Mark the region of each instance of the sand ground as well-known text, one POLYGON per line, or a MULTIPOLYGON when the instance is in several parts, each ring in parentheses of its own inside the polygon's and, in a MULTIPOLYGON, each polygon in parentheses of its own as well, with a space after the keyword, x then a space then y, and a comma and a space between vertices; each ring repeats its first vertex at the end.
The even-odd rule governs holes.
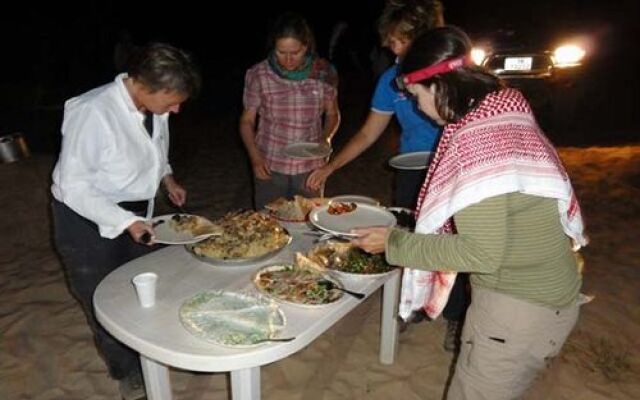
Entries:
MULTIPOLYGON (((61 267, 51 243, 49 208, 50 174, 56 158, 52 155, 39 154, 16 163, 0 165, 0 274, 0 399, 56 399, 81 400, 119 399, 117 382, 110 379, 92 341, 92 336, 79 306, 68 293, 61 267)), ((640 145, 611 147, 561 148, 561 153, 582 203, 591 242, 584 252, 587 261, 583 292, 597 296, 593 302, 583 307, 580 320, 561 354, 537 382, 526 398, 533 400, 560 399, 640 399, 640 159, 640 145)), ((300 353, 262 368, 262 393, 265 400, 394 399, 398 400, 441 399, 453 357, 441 348, 445 324, 441 320, 412 325, 400 337, 399 355, 394 366, 381 366, 377 360, 380 298, 378 293, 366 301, 300 353)), ((176 174, 189 191, 188 210, 214 219, 229 210, 250 207, 251 183, 245 155, 237 138, 234 122, 212 122, 205 119, 194 124, 178 118, 173 127, 172 157, 176 174)), ((327 187, 327 195, 358 194, 373 196, 390 206, 392 172, 384 165, 393 152, 393 135, 388 135, 360 158, 334 175, 327 187)), ((171 371, 175 399, 227 399, 230 393, 227 374, 206 374, 171 371)), ((173 211, 160 198, 157 214, 173 211)), ((345 141, 339 138, 336 147, 345 141)))

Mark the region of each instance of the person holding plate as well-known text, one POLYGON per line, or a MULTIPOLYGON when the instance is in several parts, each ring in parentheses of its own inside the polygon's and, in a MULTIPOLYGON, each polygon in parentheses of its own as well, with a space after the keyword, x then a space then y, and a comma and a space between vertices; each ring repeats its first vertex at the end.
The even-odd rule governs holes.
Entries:
POLYGON ((239 130, 251 162, 254 178, 254 191, 255 209, 260 210, 268 203, 281 197, 289 199, 295 195, 317 197, 320 187, 309 189, 304 186, 309 172, 326 163, 324 156, 301 159, 288 156, 284 151, 286 146, 302 142, 313 142, 329 148, 333 136, 338 129, 340 118, 337 100, 337 73, 328 61, 316 56, 314 36, 306 20, 300 15, 293 13, 284 13, 277 18, 270 33, 269 44, 269 53, 266 59, 254 65, 246 72, 243 99, 244 109, 240 119, 239 130))
POLYGON ((579 257, 575 251, 587 243, 578 201, 566 171, 553 146, 540 129, 529 104, 521 92, 504 86, 503 82, 489 71, 474 64, 470 58, 471 42, 465 33, 453 26, 435 29, 416 39, 399 68, 398 85, 414 98, 420 110, 444 127, 443 134, 419 195, 415 233, 392 228, 371 228, 355 230, 361 236, 351 242, 369 253, 385 252, 388 263, 405 267, 399 315, 406 315, 413 309, 424 307, 431 318, 437 316, 443 308, 457 272, 471 273, 472 299, 463 327, 460 353, 447 395, 447 399, 519 399, 533 382, 536 376, 559 351, 576 323, 579 311, 579 293, 582 282, 579 257))
MULTIPOLYGON (((307 181, 307 187, 314 189, 322 187, 331 174, 357 157, 374 143, 384 132, 395 115, 401 127, 400 146, 400 153, 405 154, 435 150, 441 133, 441 128, 430 118, 417 110, 411 98, 395 87, 394 80, 398 71, 398 64, 405 56, 413 41, 419 34, 444 24, 443 7, 439 0, 395 0, 387 2, 378 23, 378 29, 383 45, 388 47, 397 57, 396 64, 387 69, 379 79, 372 99, 371 110, 364 124, 345 146, 329 163, 311 173, 307 181)), ((459 336, 469 299, 467 291, 468 279, 467 274, 459 274, 448 304, 443 315, 448 322, 443 347, 448 351, 455 351, 459 345, 459 336)), ((422 169, 412 170, 397 170, 395 174, 394 191, 394 206, 414 209, 421 184, 424 180, 427 164, 422 169)), ((425 318, 424 312, 418 310, 407 318, 407 322, 422 322, 425 318)), ((408 325, 402 324, 403 330, 408 325)))
POLYGON ((93 294, 100 281, 119 266, 152 250, 147 244, 152 242, 154 231, 148 220, 153 215, 153 200, 161 183, 174 204, 181 206, 186 201, 186 190, 174 180, 168 160, 170 114, 179 112, 182 103, 195 94, 201 85, 200 75, 189 54, 168 44, 155 43, 142 48, 132 57, 127 73, 119 74, 114 81, 66 101, 62 129, 62 149, 52 176, 52 209, 55 245, 64 267, 70 291, 81 305, 94 334, 96 344, 105 360, 111 376, 120 382, 120 390, 125 400, 143 398, 145 394, 141 381, 140 366, 137 353, 120 343, 98 324, 95 318, 92 300, 93 294))
MULTIPOLYGON (((312 172, 306 182, 308 188, 317 189, 323 186, 330 175, 360 155, 376 141, 386 129, 395 115, 401 127, 400 146, 400 153, 409 153, 435 150, 440 133, 440 127, 428 117, 417 111, 411 100, 394 86, 393 79, 397 75, 398 65, 411 45, 414 38, 424 31, 443 25, 443 6, 439 0, 394 0, 387 3, 378 22, 378 29, 383 46, 387 46, 396 57, 396 63, 384 72, 377 83, 371 103, 371 109, 364 124, 342 149, 325 165, 312 172)), ((394 207, 414 208, 420 185, 424 179, 425 169, 420 170, 397 170, 395 176, 394 207)))

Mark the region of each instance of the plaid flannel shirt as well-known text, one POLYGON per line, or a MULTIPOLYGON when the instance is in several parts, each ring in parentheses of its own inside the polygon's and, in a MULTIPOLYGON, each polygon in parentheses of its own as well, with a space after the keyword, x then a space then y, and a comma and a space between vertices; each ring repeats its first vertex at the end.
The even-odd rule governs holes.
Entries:
MULTIPOLYGON (((323 137, 322 119, 325 102, 334 99, 337 95, 337 87, 316 79, 307 79, 299 81, 287 80, 280 77, 270 68, 268 62, 264 60, 251 68, 246 72, 243 99, 244 109, 256 109, 259 117, 255 140, 258 148, 264 157, 270 169, 283 174, 294 175, 310 171, 323 165, 326 160, 298 160, 286 156, 281 152, 286 145, 299 142, 321 142, 323 137)), ((332 79, 331 82, 337 82, 337 79, 332 79)))

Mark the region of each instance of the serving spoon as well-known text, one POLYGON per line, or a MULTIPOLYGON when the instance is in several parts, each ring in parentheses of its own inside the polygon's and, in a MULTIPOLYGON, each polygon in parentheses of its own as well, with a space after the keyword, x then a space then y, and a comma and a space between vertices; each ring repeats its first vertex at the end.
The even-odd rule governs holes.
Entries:
POLYGON ((337 285, 333 282, 325 279, 326 280, 322 280, 318 281, 318 285, 324 286, 327 290, 330 290, 334 289, 342 291, 355 297, 359 299, 362 299, 366 297, 366 295, 362 293, 352 291, 341 287, 337 285))
POLYGON ((257 344, 267 342, 288 342, 292 341, 296 339, 295 337, 290 337, 286 338, 267 338, 258 340, 254 342, 253 343, 253 344, 257 344))

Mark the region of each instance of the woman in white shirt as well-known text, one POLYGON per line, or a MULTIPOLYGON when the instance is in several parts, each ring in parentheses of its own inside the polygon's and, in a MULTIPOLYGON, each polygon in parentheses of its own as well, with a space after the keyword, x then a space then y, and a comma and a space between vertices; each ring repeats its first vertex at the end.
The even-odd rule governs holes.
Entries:
POLYGON ((153 213, 153 200, 161 182, 174 205, 182 206, 186 199, 186 190, 174 180, 168 160, 169 139, 168 118, 170 114, 179 112, 182 103, 199 91, 201 83, 200 75, 190 56, 181 50, 165 44, 152 44, 140 50, 133 59, 128 72, 117 76, 113 82, 87 92, 66 102, 62 127, 62 149, 53 173, 52 201, 55 243, 65 269, 70 290, 80 303, 94 332, 97 344, 108 365, 111 376, 121 382, 120 386, 124 399, 135 399, 145 395, 140 380, 140 368, 137 354, 114 339, 96 322, 92 306, 92 296, 97 285, 105 276, 120 265, 149 252, 153 237, 153 230, 147 221, 153 213))

